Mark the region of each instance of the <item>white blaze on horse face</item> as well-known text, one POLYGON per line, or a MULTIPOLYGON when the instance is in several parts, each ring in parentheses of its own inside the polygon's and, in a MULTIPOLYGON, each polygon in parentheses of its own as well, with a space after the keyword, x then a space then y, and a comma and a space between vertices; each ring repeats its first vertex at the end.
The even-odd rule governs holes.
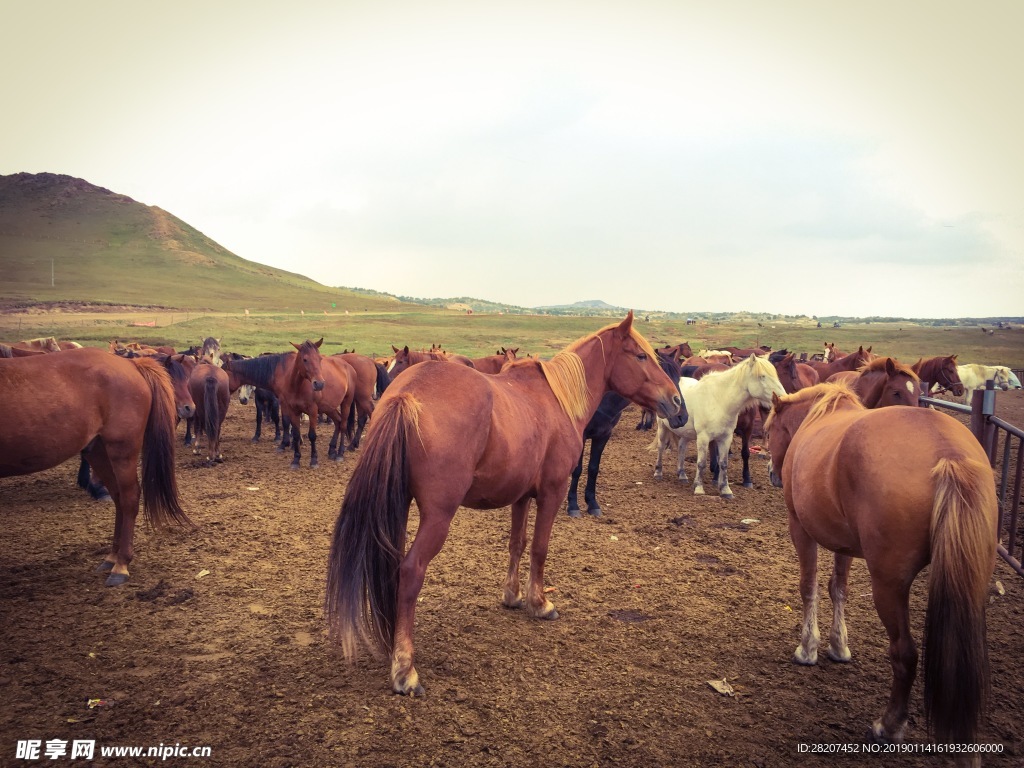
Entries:
POLYGON ((239 403, 245 405, 254 395, 255 385, 247 384, 243 384, 238 391, 238 397, 239 403))
POLYGON ((915 390, 915 386, 913 381, 908 380, 905 385, 907 389, 910 394, 914 394, 915 390))

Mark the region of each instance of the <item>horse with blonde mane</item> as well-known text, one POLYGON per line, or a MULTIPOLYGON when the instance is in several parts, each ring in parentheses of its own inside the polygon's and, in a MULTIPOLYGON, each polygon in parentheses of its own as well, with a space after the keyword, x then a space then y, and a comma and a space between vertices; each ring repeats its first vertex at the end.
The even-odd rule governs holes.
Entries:
POLYGON ((939 743, 972 744, 976 737, 988 684, 985 614, 989 581, 994 571, 998 511, 993 476, 985 453, 975 436, 956 419, 930 408, 867 409, 844 383, 825 383, 775 400, 766 427, 772 459, 770 474, 773 485, 783 487, 791 535, 800 563, 800 591, 803 602, 802 636, 793 658, 797 664, 815 665, 819 646, 817 561, 819 544, 834 553, 834 570, 828 587, 834 610, 827 655, 835 662, 851 661, 844 614, 849 570, 854 557, 865 559, 870 576, 873 601, 887 633, 893 678, 888 705, 869 733, 876 741, 902 740, 908 717, 908 699, 917 672, 918 652, 910 627, 909 592, 919 572, 931 563, 924 634, 924 710, 939 743))
POLYGON ((583 432, 607 389, 670 418, 682 404, 677 388, 661 368, 651 345, 634 329, 632 311, 624 320, 574 342, 550 361, 526 359, 509 363, 500 374, 487 375, 466 366, 437 362, 420 362, 395 379, 379 400, 362 453, 350 479, 333 535, 327 575, 326 613, 332 637, 340 643, 347 659, 354 659, 361 641, 391 659, 391 685, 396 693, 418 695, 424 692, 414 662, 413 632, 416 603, 429 564, 443 546, 457 508, 493 509, 511 505, 510 558, 501 602, 510 609, 524 606, 529 615, 550 620, 559 616, 544 590, 544 567, 552 525, 583 446, 583 432), (527 518, 531 498, 538 502, 525 599, 520 585, 519 566, 527 541, 527 518), (416 500, 420 521, 415 539, 406 552, 406 527, 411 500, 416 500))

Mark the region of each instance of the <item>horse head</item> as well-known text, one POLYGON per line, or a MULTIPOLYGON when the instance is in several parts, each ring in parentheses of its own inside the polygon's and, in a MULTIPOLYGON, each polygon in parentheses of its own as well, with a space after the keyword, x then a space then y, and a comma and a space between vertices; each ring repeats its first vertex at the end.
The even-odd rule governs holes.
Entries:
POLYGON ((773 396, 781 396, 786 394, 775 367, 768 359, 767 355, 750 355, 735 367, 743 370, 742 377, 743 382, 749 396, 759 402, 763 407, 767 408, 771 406, 773 396))
POLYGON ((621 323, 604 328, 595 335, 600 339, 602 355, 607 362, 605 372, 607 388, 636 403, 651 410, 667 419, 677 415, 683 403, 677 386, 662 369, 658 357, 650 343, 633 327, 633 314, 631 310, 621 323))
POLYGON ((296 363, 303 377, 310 381, 314 392, 321 392, 326 384, 322 372, 322 358, 320 349, 324 338, 314 342, 307 340, 300 345, 292 342, 292 346, 298 351, 298 357, 296 363))

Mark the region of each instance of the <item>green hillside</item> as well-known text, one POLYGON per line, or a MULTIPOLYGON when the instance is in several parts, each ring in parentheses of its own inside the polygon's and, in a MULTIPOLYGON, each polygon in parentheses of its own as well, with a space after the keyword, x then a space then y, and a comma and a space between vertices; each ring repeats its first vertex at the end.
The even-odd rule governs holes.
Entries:
POLYGON ((300 275, 251 262, 233 254, 191 226, 158 207, 141 204, 128 197, 66 175, 18 173, 0 177, 0 309, 29 304, 60 302, 149 306, 230 311, 245 308, 271 310, 299 309, 315 310, 337 305, 337 309, 384 311, 399 306, 394 297, 376 297, 321 285, 300 275))

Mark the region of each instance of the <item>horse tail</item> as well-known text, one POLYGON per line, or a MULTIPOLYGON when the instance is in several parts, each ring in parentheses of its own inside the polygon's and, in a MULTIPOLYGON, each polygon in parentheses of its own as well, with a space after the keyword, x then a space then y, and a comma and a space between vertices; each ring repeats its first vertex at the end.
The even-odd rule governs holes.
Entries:
POLYGON ((206 377, 205 386, 202 428, 206 435, 208 448, 211 460, 217 459, 214 454, 216 445, 219 440, 220 419, 218 393, 218 380, 212 372, 206 377))
POLYGON ((994 569, 995 549, 994 521, 996 504, 991 469, 977 460, 942 458, 933 469, 936 485, 931 522, 931 570, 924 638, 924 707, 927 721, 934 729, 938 740, 947 743, 973 743, 988 694, 989 682, 985 612, 988 584, 994 569))
POLYGON ((380 363, 375 362, 376 374, 376 384, 375 388, 374 399, 379 399, 389 385, 391 380, 387 371, 387 367, 380 363))
POLYGON ((404 553, 406 526, 410 501, 407 445, 415 432, 419 406, 411 396, 399 396, 388 400, 375 411, 366 445, 351 476, 334 530, 328 562, 325 610, 331 637, 341 645, 347 659, 354 659, 361 639, 373 652, 390 655, 393 644, 400 561, 404 553))
POLYGON ((347 416, 346 431, 347 438, 351 444, 351 442, 354 438, 355 430, 355 426, 357 418, 357 405, 354 397, 347 416))
POLYGON ((161 364, 145 357, 132 360, 137 370, 150 387, 151 403, 144 434, 142 453, 142 489, 145 519, 155 527, 162 527, 171 521, 184 525, 194 525, 181 507, 176 480, 175 451, 174 447, 176 418, 174 395, 168 374, 161 364))

